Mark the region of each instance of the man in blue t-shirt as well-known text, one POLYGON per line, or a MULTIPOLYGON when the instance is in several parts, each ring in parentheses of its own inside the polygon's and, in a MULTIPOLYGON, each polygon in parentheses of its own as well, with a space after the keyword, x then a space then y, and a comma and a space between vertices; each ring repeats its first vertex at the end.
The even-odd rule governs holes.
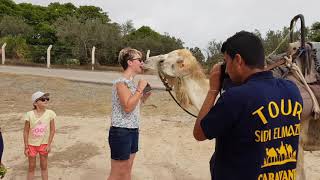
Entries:
POLYGON ((292 179, 296 179, 296 166, 298 151, 298 144, 300 128, 300 123, 303 104, 302 98, 296 85, 292 82, 287 80, 274 78, 271 71, 264 71, 265 62, 264 59, 264 51, 261 40, 255 35, 248 32, 242 31, 229 38, 223 43, 221 51, 224 55, 224 59, 226 64, 226 71, 232 81, 236 86, 230 88, 214 103, 220 87, 220 82, 221 70, 220 65, 216 65, 212 68, 210 78, 210 89, 200 111, 194 127, 194 136, 196 140, 201 141, 216 138, 216 143, 215 152, 212 157, 210 163, 211 176, 213 180, 227 180, 242 179, 247 180, 292 179))

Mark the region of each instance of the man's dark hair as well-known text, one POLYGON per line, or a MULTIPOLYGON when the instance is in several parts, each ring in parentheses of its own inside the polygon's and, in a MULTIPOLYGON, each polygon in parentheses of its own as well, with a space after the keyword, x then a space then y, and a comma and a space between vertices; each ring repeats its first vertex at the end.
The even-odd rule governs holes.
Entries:
POLYGON ((241 31, 230 37, 222 44, 221 52, 224 53, 228 54, 233 60, 236 54, 239 54, 244 60, 246 65, 252 68, 258 68, 263 69, 265 64, 265 58, 264 49, 261 40, 257 36, 252 33, 244 31, 241 31))

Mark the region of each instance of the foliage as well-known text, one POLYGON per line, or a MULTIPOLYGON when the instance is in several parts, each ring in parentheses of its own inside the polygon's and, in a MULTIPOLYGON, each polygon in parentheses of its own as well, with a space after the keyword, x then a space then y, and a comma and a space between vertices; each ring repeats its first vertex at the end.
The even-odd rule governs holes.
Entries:
POLYGON ((176 49, 180 49, 183 48, 183 42, 179 39, 174 38, 176 37, 172 37, 167 34, 163 35, 151 29, 150 27, 146 26, 142 26, 137 30, 131 33, 124 37, 124 45, 126 46, 133 47, 143 52, 147 52, 147 50, 150 50, 150 56, 167 53, 176 49))
POLYGON ((310 29, 310 31, 309 38, 313 41, 320 42, 320 22, 317 22, 313 23, 310 29))
POLYGON ((124 23, 120 25, 122 36, 125 36, 137 30, 134 28, 133 21, 131 20, 129 20, 124 23))
POLYGON ((213 65, 219 62, 223 61, 223 56, 221 52, 220 51, 222 46, 222 42, 214 39, 208 43, 207 52, 206 50, 207 56, 207 62, 206 60, 205 65, 207 68, 211 68, 212 66, 213 65))
POLYGON ((21 59, 26 59, 29 54, 29 48, 24 38, 20 36, 14 36, 16 37, 11 36, 7 36, 0 39, 0 44, 7 43, 6 48, 6 55, 8 58, 21 59))
MULTIPOLYGON (((92 47, 95 46, 96 50, 95 54, 97 63, 102 65, 111 64, 117 64, 117 56, 120 49, 129 46, 144 52, 151 50, 151 55, 164 54, 176 49, 184 48, 184 44, 182 40, 167 33, 161 34, 146 26, 135 29, 133 21, 129 20, 120 25, 111 21, 107 12, 104 12, 100 7, 92 6, 83 6, 77 7, 71 3, 63 3, 55 2, 45 6, 34 5, 29 3, 23 3, 17 4, 11 0, 0 0, 0 40, 1 44, 7 41, 6 53, 9 58, 29 59, 34 62, 43 63, 46 61, 46 51, 49 45, 53 45, 51 53, 52 58, 51 62, 58 64, 91 64, 91 59, 92 47)), ((199 62, 209 68, 214 64, 224 59, 220 51, 222 42, 213 40, 208 43, 208 47, 202 52, 199 47, 189 48, 199 62)), ((265 48, 266 56, 276 49, 289 32, 289 28, 285 27, 280 30, 270 30, 264 35, 257 30, 253 32, 260 37, 265 48)), ((307 40, 312 41, 320 41, 320 22, 316 22, 309 28, 307 28, 307 40)), ((289 42, 287 38, 275 53, 279 53, 285 51, 289 42)), ((299 32, 294 32, 294 41, 299 40, 299 32)))
POLYGON ((0 37, 9 36, 7 35, 18 36, 26 36, 30 34, 33 31, 31 26, 25 23, 22 19, 12 16, 4 16, 1 21, 0 24, 0 37))
POLYGON ((189 49, 193 55, 197 60, 199 63, 204 64, 205 62, 205 58, 199 47, 193 47, 195 48, 191 48, 189 49))
POLYGON ((54 24, 57 30, 57 35, 60 40, 60 43, 63 43, 73 48, 69 49, 71 50, 73 56, 80 60, 80 64, 87 64, 90 62, 91 54, 91 49, 94 45, 97 49, 97 58, 101 64, 114 63, 117 57, 116 53, 118 52, 120 45, 120 31, 119 27, 114 24, 103 24, 99 19, 93 20, 88 20, 84 23, 81 23, 80 20, 73 17, 66 20, 60 19, 54 24))

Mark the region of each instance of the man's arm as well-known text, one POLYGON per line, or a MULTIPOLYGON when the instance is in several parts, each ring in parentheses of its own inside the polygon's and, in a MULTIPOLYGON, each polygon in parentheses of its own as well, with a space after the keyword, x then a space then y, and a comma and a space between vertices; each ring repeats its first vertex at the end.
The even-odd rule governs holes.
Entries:
POLYGON ((220 84, 221 64, 218 64, 214 65, 210 73, 210 88, 198 115, 197 119, 194 126, 193 134, 195 139, 199 141, 202 141, 207 139, 200 125, 200 124, 202 120, 208 113, 213 106, 220 89, 220 84))
POLYGON ((209 90, 209 91, 203 104, 199 113, 196 121, 194 127, 193 134, 195 139, 199 141, 202 141, 207 139, 200 125, 201 120, 207 115, 211 108, 212 108, 217 96, 219 91, 217 90, 209 90))

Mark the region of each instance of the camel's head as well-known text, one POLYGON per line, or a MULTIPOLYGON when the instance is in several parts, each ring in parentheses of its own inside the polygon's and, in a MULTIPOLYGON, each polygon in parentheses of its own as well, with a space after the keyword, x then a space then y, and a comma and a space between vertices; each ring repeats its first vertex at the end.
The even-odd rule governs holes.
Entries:
POLYGON ((162 71, 165 75, 173 77, 182 77, 191 74, 190 70, 191 71, 192 71, 196 68, 198 68, 199 64, 196 59, 189 50, 185 49, 179 49, 171 52, 167 54, 149 57, 145 62, 144 67, 148 69, 154 69, 152 70, 162 71))

